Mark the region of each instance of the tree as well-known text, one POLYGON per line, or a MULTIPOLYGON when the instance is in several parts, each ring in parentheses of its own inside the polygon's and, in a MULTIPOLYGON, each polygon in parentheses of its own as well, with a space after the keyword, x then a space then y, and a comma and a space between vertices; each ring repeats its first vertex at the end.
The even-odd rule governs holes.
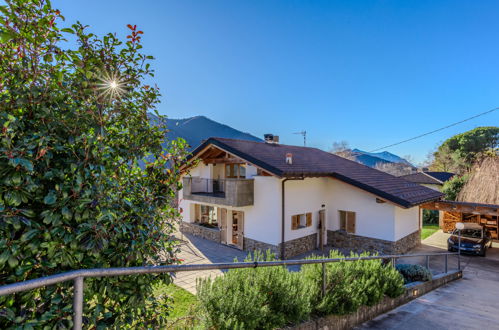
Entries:
MULTIPOLYGON (((59 11, 52 9, 50 2, 42 0, 9 0, 1 8, 0 33, 0 158, 0 284, 12 283, 80 268, 121 267, 175 263, 175 248, 169 237, 178 213, 170 205, 179 187, 180 164, 186 159, 185 142, 181 140, 167 141, 167 151, 162 151, 163 134, 161 128, 150 125, 147 113, 154 110, 160 96, 158 88, 145 85, 144 78, 154 75, 149 62, 152 58, 141 53, 141 31, 129 24, 130 35, 124 43, 111 33, 100 39, 89 32, 80 22, 62 30, 58 26, 63 17, 59 11), (76 48, 65 42, 67 37, 77 41, 76 48)), ((86 279, 84 292, 87 303, 84 310, 84 322, 99 327, 115 326, 156 325, 162 321, 158 314, 162 309, 148 301, 154 284, 171 281, 169 275, 149 276, 86 279)), ((71 326, 72 283, 67 283, 0 298, 0 329, 21 326, 66 328, 71 326)))
POLYGON ((442 143, 434 154, 434 159, 430 167, 433 171, 447 171, 462 174, 469 172, 473 164, 485 155, 497 155, 499 148, 499 127, 479 127, 472 130, 453 136, 442 143))
POLYGON ((458 195, 466 183, 468 179, 468 175, 458 176, 456 175, 449 180, 444 183, 442 189, 442 193, 446 194, 445 195, 445 199, 448 200, 454 201, 457 199, 458 195))
POLYGON ((344 140, 337 142, 333 142, 333 144, 329 152, 344 158, 351 160, 356 161, 356 158, 354 153, 350 147, 348 142, 344 140))

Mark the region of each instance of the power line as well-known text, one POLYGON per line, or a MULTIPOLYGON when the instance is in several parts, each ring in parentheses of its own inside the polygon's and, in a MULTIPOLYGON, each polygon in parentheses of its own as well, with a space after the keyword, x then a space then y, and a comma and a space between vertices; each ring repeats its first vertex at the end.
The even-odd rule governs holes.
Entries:
POLYGON ((378 148, 371 151, 369 152, 374 152, 391 147, 404 143, 423 137, 434 133, 451 127, 473 119, 484 115, 495 111, 499 109, 499 107, 495 108, 487 111, 468 118, 451 124, 429 132, 410 138, 393 144, 378 148))

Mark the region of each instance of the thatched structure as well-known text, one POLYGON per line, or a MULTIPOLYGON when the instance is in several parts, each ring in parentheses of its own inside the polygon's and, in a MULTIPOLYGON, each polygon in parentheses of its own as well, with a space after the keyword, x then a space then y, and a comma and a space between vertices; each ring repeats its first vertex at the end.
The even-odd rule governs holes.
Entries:
POLYGON ((499 205, 499 157, 487 157, 473 167, 469 179, 458 195, 457 200, 464 202, 469 202, 499 205))

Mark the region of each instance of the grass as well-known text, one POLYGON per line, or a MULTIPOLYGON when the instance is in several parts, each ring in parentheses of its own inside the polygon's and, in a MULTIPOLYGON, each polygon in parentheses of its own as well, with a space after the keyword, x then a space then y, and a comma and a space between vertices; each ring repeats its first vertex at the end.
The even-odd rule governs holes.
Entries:
POLYGON ((423 224, 423 227, 421 233, 421 238, 422 240, 430 236, 439 230, 439 226, 435 224, 423 224))
POLYGON ((173 299, 172 309, 167 319, 170 321, 172 321, 188 316, 190 311, 198 306, 198 301, 196 296, 184 289, 177 286, 173 284, 168 285, 160 286, 155 289, 154 295, 157 296, 165 294, 169 296, 173 299))

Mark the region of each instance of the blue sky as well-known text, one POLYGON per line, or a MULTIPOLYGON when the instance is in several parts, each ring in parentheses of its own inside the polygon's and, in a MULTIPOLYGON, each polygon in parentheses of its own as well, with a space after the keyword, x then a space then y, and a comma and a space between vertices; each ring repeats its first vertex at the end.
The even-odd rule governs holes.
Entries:
MULTIPOLYGON (((449 124, 499 106, 499 1, 424 1, 274 1, 270 0, 182 1, 54 0, 53 7, 60 9, 68 22, 79 20, 89 25, 92 32, 101 35, 107 32, 116 32, 123 37, 127 35, 126 23, 137 24, 145 33, 143 40, 145 53, 155 56, 156 82, 164 94, 158 111, 174 119, 202 115, 258 136, 268 133, 280 135, 282 144, 302 144, 302 137, 291 133, 303 130, 308 132, 308 145, 328 149, 334 141, 347 140, 351 146, 369 151, 449 124)), ((499 111, 446 130, 387 150, 400 155, 411 155, 421 162, 438 143, 453 135, 479 126, 499 124, 499 111)))

